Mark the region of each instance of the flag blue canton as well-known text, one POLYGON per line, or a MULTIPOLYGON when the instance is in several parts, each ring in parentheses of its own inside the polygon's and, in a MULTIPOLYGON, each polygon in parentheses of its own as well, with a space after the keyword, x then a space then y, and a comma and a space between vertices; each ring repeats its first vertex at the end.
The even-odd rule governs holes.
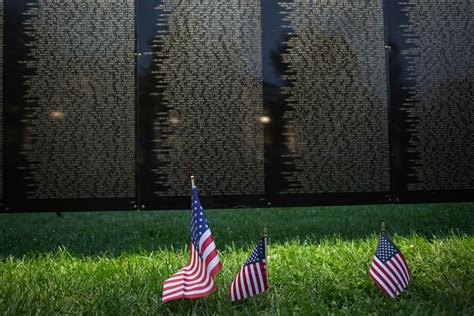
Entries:
POLYGON ((248 265, 256 263, 261 261, 265 261, 265 250, 264 241, 265 237, 262 237, 252 252, 250 256, 246 262, 245 265, 248 265))
POLYGON ((376 251, 375 255, 381 262, 385 263, 395 256, 399 251, 398 249, 385 234, 383 231, 380 236, 379 242, 376 251))
POLYGON ((201 205, 197 192, 196 187, 192 187, 192 194, 191 201, 192 215, 190 220, 191 240, 194 246, 198 253, 202 256, 199 245, 200 240, 202 236, 209 228, 207 221, 204 214, 204 211, 201 205))

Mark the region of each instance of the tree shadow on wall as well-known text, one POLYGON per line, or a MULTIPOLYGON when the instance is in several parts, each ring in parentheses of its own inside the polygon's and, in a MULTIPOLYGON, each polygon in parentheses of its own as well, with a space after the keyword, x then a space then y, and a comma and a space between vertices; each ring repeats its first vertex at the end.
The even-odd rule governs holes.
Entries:
MULTIPOLYGON (((285 82, 277 98, 267 98, 266 109, 273 114, 280 125, 280 131, 274 132, 268 152, 277 163, 271 165, 271 172, 267 181, 278 193, 290 189, 291 193, 309 193, 360 192, 361 196, 366 192, 385 192, 390 190, 388 179, 388 132, 387 107, 383 97, 385 88, 382 68, 378 65, 361 66, 365 59, 356 52, 342 35, 319 33, 308 30, 300 30, 297 35, 286 36, 282 41, 282 45, 273 54, 273 68, 285 82)), ((267 82, 264 86, 264 91, 276 90, 267 82)))

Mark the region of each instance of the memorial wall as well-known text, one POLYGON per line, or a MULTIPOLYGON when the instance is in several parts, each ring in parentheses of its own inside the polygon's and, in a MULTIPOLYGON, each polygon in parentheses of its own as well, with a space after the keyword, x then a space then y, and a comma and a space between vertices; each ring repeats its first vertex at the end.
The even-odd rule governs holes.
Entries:
POLYGON ((390 181, 386 73, 384 37, 383 2, 379 0, 341 1, 325 1, 296 0, 289 2, 280 2, 286 31, 281 58, 284 69, 282 77, 286 84, 280 90, 287 108, 283 116, 286 152, 284 156, 286 166, 283 177, 288 186, 281 192, 287 194, 341 192, 390 192, 390 181))
POLYGON ((135 67, 134 0, 83 1, 69 0, 58 1, 41 0, 7 2, 11 9, 20 9, 15 12, 20 20, 8 22, 16 23, 20 30, 6 28, 6 32, 19 32, 8 44, 19 51, 19 55, 9 56, 6 79, 16 80, 15 86, 7 86, 6 95, 11 94, 7 106, 7 114, 16 124, 11 126, 18 138, 6 144, 6 151, 15 158, 9 162, 5 183, 19 205, 36 206, 36 201, 75 200, 81 201, 103 199, 134 199, 136 194, 135 172, 135 67))
POLYGON ((397 171, 398 177, 394 179, 397 183, 397 197, 404 201, 429 200, 455 200, 472 198, 472 190, 474 186, 474 38, 473 1, 410 0, 392 3, 389 9, 393 14, 389 15, 389 39, 392 46, 392 71, 390 79, 392 83, 392 106, 394 110, 393 124, 394 148, 397 155, 394 167, 397 171))
MULTIPOLYGON (((412 95, 415 101, 411 103, 406 101, 402 103, 402 111, 408 112, 416 121, 412 135, 412 149, 418 156, 417 160, 410 160, 410 166, 414 175, 414 181, 408 183, 407 187, 408 191, 450 189, 468 189, 474 187, 474 144, 471 139, 474 134, 473 88, 474 84, 473 54, 474 50, 474 22, 473 18, 474 4, 458 1, 433 1, 429 2, 417 0, 412 2, 406 12, 409 24, 403 31, 402 36, 412 38, 412 47, 403 50, 402 53, 406 59, 417 66, 408 70, 406 75, 413 78, 412 95), (426 17, 420 21, 419 16, 426 17)), ((403 6, 406 11, 407 4, 403 6)))
MULTIPOLYGON (((4 107, 3 102, 3 72, 4 66, 3 61, 3 27, 4 23, 3 18, 3 0, 0 0, 0 46, 2 49, 0 49, 0 90, 1 94, 0 105, 0 122, 3 122, 3 111, 4 107)), ((4 209, 3 200, 3 146, 4 142, 3 135, 3 123, 0 123, 0 147, 1 145, 0 154, 0 209, 4 209)))
POLYGON ((153 66, 155 70, 152 79, 160 105, 153 114, 157 119, 153 122, 154 138, 154 150, 158 155, 154 169, 155 179, 155 196, 189 196, 189 175, 193 174, 203 184, 200 191, 205 195, 262 195, 264 191, 263 127, 259 120, 263 115, 260 14, 261 10, 259 1, 247 0, 197 0, 185 2, 177 0, 164 0, 156 7, 159 32, 152 42, 154 50, 153 66))
POLYGON ((157 209, 186 208, 189 203, 189 175, 193 174, 206 207, 246 207, 333 204, 450 201, 472 200, 474 193, 474 80, 473 1, 295 0, 185 0, 6 0, 1 2, 1 72, 2 104, 0 134, 2 144, 0 193, 2 211, 46 211, 116 209, 157 209))

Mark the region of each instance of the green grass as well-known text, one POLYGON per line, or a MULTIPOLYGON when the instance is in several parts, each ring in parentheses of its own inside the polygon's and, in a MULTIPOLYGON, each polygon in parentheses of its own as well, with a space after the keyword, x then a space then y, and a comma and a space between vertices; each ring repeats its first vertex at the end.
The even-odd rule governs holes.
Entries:
POLYGON ((245 314, 388 314, 474 314, 474 203, 457 203, 452 204, 253 209, 207 210, 207 215, 223 264, 223 269, 217 276, 217 290, 207 298, 174 301, 161 305, 162 282, 185 264, 188 258, 189 231, 187 227, 190 211, 66 213, 60 218, 53 214, 0 214, 0 313, 7 314, 94 313, 117 314, 171 313, 224 314, 230 313, 245 314), (386 222, 394 241, 404 253, 412 272, 413 281, 398 300, 388 300, 366 274, 376 246, 381 221, 386 222), (268 226, 270 239, 269 254, 269 293, 233 305, 228 299, 228 287, 261 234, 264 226, 268 226))

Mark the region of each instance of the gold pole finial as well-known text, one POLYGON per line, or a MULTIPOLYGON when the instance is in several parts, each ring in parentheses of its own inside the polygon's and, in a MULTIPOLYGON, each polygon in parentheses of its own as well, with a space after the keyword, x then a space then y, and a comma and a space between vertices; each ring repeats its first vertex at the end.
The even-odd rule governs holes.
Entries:
POLYGON ((264 232, 264 236, 267 236, 268 235, 268 231, 267 227, 264 227, 263 234, 264 232))
POLYGON ((194 177, 192 174, 190 178, 191 179, 191 183, 194 188, 195 185, 194 181, 194 177))
POLYGON ((386 226, 385 222, 382 222, 381 227, 381 231, 384 232, 386 231, 386 226))

